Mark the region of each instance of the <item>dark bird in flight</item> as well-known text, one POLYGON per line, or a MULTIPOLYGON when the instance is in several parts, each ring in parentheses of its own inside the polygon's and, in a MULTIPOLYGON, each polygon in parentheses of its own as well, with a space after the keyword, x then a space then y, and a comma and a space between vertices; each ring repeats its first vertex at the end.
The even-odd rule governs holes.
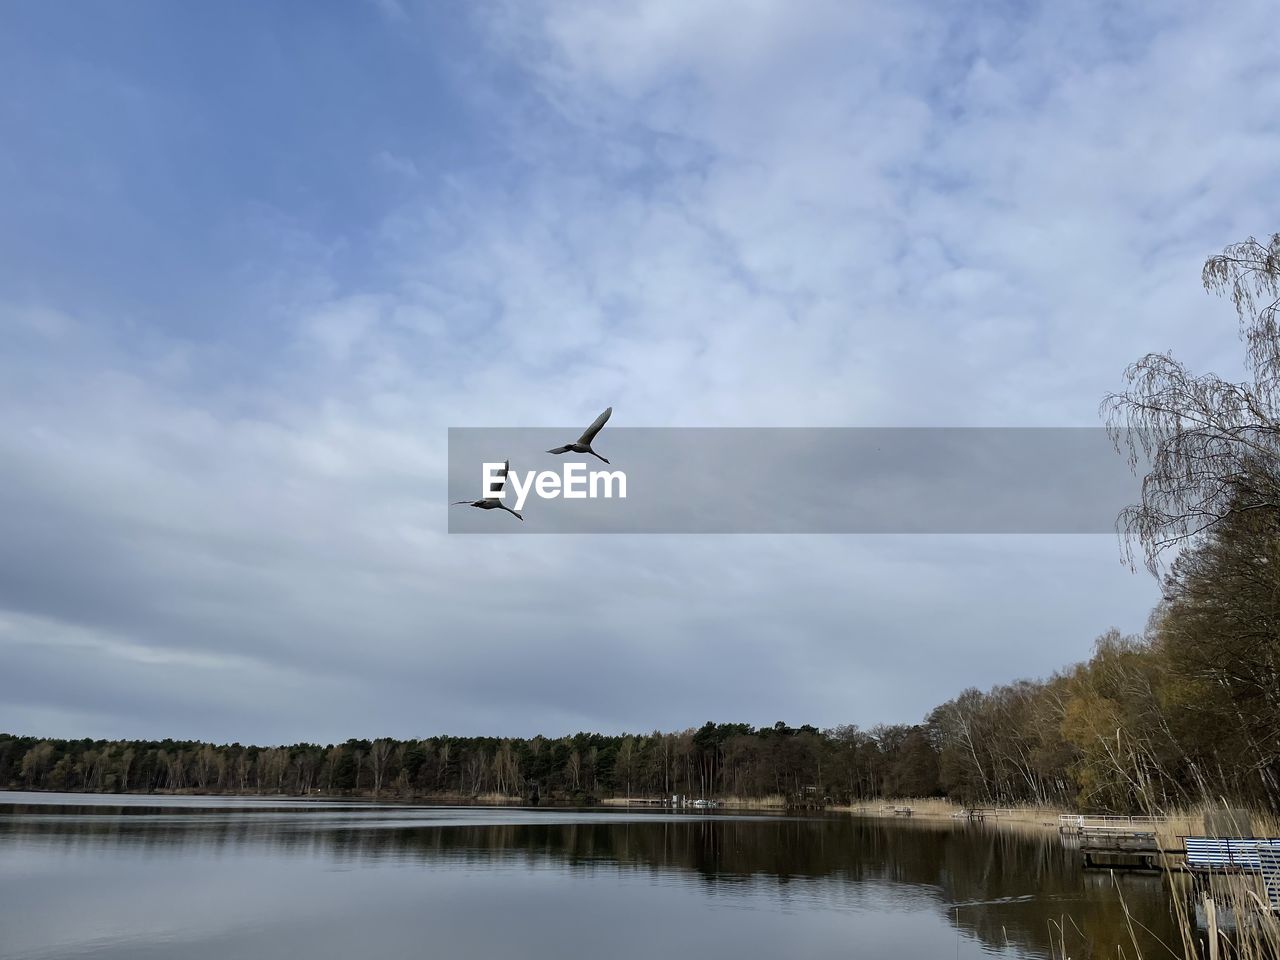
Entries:
MULTIPOLYGON (((467 505, 483 510, 502 509, 523 521, 523 517, 519 512, 506 506, 498 496, 494 496, 471 501, 464 500, 454 502, 450 505, 467 505)), ((501 482, 493 485, 497 487, 497 493, 501 494, 510 466, 510 461, 506 460, 501 470, 497 472, 496 477, 501 482)))
POLYGON ((570 452, 593 455, 607 464, 608 460, 594 451, 591 445, 592 441, 610 418, 613 407, 609 407, 586 429, 577 441, 566 445, 548 450, 548 453, 559 455, 570 452))

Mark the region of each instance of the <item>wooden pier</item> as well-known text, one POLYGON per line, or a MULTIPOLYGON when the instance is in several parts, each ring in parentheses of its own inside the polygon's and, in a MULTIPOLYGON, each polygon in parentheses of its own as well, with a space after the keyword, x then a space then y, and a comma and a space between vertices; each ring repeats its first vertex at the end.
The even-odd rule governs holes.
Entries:
POLYGON ((1168 822, 1165 818, 1098 815, 1064 815, 1059 817, 1059 831, 1065 844, 1078 847, 1085 869, 1100 869, 1142 871, 1157 871, 1169 868, 1171 856, 1182 854, 1182 848, 1163 848, 1158 829, 1168 822))
POLYGON ((1175 847, 1164 846, 1157 831, 1116 825, 1098 827, 1078 826, 1076 834, 1064 834, 1064 843, 1079 847, 1084 869, 1098 869, 1188 873, 1200 878, 1225 875, 1258 874, 1272 910, 1280 911, 1280 839, 1179 837, 1175 847))
POLYGON ((1182 850, 1162 848, 1155 831, 1128 829, 1120 827, 1084 827, 1078 834, 1080 851, 1085 869, 1101 869, 1143 871, 1159 871, 1168 867, 1170 855, 1180 855, 1182 850))

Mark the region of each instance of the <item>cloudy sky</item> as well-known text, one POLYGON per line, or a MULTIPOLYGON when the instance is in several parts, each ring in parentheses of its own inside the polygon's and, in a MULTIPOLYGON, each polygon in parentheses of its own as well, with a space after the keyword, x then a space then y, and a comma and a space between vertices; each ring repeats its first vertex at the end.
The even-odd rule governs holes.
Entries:
POLYGON ((0 731, 43 735, 329 741, 353 736, 644 730, 732 720, 758 724, 911 721, 964 687, 1045 674, 1085 655, 1104 629, 1140 630, 1158 591, 1150 576, 1123 568, 1114 536, 465 536, 447 533, 447 428, 581 426, 612 403, 615 427, 1097 426, 1097 403, 1133 358, 1157 349, 1228 376, 1239 370, 1233 314, 1198 286, 1202 259, 1229 242, 1280 229, 1280 91, 1273 3, 907 2, 419 2, 55 4, 17 0, 0 17, 0 731))

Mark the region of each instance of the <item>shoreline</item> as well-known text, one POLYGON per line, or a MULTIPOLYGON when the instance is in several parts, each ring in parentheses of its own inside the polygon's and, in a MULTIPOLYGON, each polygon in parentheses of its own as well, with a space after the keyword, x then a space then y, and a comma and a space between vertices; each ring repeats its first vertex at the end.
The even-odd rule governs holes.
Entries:
MULTIPOLYGON (((447 793, 417 796, 319 793, 232 793, 199 791, 194 789, 134 791, 66 791, 0 786, 0 804, 6 795, 20 794, 66 798, 135 798, 139 800, 175 798, 189 800, 318 803, 411 806, 463 806, 496 808, 554 808, 696 813, 760 812, 764 813, 845 815, 862 819, 964 823, 980 823, 987 826, 1058 830, 1064 817, 1128 816, 1109 814, 1090 814, 1055 806, 969 807, 939 798, 882 798, 858 804, 840 804, 804 808, 788 805, 785 798, 777 795, 755 798, 729 796, 705 798, 715 802, 716 806, 700 808, 689 805, 674 807, 660 798, 606 797, 584 803, 561 797, 540 797, 537 801, 493 793, 474 795, 447 793), (970 809, 983 811, 982 817, 970 817, 970 809)), ((1203 833, 1205 817, 1215 808, 1206 806, 1170 810, 1157 817, 1157 833, 1173 838, 1203 833)), ((1261 811, 1237 811, 1248 816, 1259 830, 1274 833, 1279 825, 1274 818, 1261 811)))

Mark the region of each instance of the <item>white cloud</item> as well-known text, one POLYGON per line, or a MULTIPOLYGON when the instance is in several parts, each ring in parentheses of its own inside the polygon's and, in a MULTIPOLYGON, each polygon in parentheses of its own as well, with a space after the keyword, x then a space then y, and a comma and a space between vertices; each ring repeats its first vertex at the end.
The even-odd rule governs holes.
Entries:
POLYGON ((1229 309, 1198 291, 1199 261, 1222 244, 1280 223, 1274 133, 1259 105, 1275 92, 1267 4, 1239 4, 1228 18, 1189 4, 1126 19, 1099 5, 1039 5, 1004 23, 916 4, 673 3, 654 2, 510 4, 491 10, 489 48, 534 91, 489 90, 506 156, 436 178, 422 161, 359 145, 404 190, 374 236, 305 230, 273 209, 256 209, 242 226, 275 255, 237 277, 278 331, 257 375, 210 385, 201 375, 238 343, 196 344, 174 331, 140 351, 126 323, 69 351, 34 337, 4 363, 0 401, 0 616, 114 638, 56 679, 65 643, 23 658, 30 693, 0 711, 0 727, 23 729, 56 715, 97 718, 94 733, 169 733, 174 691, 208 684, 211 658, 288 679, 272 702, 207 688, 191 735, 276 739, 441 732, 554 733, 577 727, 646 728, 742 717, 757 723, 910 720, 960 687, 1040 672, 1082 655, 1105 627, 1140 628, 1155 585, 1123 572, 1112 540, 869 538, 451 538, 445 534, 445 428, 460 425, 580 425, 607 403, 625 425, 1094 425, 1097 401, 1139 353, 1172 347, 1194 364, 1229 374, 1237 349, 1229 309), (130 695, 95 695, 94 676, 130 695))

